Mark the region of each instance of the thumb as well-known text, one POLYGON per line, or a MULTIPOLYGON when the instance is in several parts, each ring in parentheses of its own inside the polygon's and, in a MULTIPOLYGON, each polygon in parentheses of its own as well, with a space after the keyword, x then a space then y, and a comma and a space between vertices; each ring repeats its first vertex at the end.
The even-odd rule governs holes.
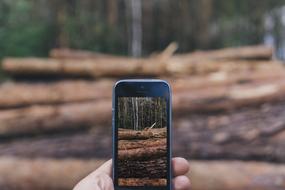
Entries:
POLYGON ((112 160, 110 160, 106 162, 96 170, 83 179, 75 186, 73 190, 114 190, 114 187, 113 182, 111 177, 112 165, 112 160))

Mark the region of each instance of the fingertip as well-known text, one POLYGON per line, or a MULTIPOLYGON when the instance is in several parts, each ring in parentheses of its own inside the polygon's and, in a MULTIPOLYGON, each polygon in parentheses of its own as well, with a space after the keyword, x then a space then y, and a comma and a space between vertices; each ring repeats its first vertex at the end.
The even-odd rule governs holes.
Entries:
POLYGON ((185 159, 180 157, 176 157, 172 159, 173 169, 174 176, 184 175, 185 174, 189 172, 190 168, 189 162, 185 159))
POLYGON ((173 181, 174 190, 189 190, 191 188, 191 184, 190 179, 186 176, 178 176, 174 178, 173 181))

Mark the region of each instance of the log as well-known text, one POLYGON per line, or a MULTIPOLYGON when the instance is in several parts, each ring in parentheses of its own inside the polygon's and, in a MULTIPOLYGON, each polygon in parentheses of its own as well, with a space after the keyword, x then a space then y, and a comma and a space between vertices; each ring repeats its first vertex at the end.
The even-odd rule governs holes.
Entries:
POLYGON ((16 109, 0 111, 0 135, 9 135, 26 134, 43 132, 63 130, 64 129, 70 130, 76 128, 80 128, 89 127, 95 125, 100 125, 104 124, 111 125, 111 102, 108 100, 103 100, 105 101, 93 102, 75 103, 63 105, 49 106, 51 105, 41 106, 32 106, 32 107, 16 109))
POLYGON ((167 178, 167 158, 165 157, 160 157, 160 158, 148 160, 119 160, 118 163, 118 174, 119 178, 146 178, 150 179, 159 178, 167 178))
POLYGON ((0 190, 29 190, 33 189, 46 190, 69 190, 73 188, 77 182, 93 170, 101 165, 104 161, 90 160, 81 160, 67 159, 63 160, 45 159, 43 158, 34 160, 22 159, 11 157, 0 157, 0 190))
POLYGON ((99 99, 111 98, 112 94, 111 94, 114 81, 108 80, 101 80, 96 82, 86 81, 67 81, 48 83, 37 83, 33 84, 27 83, 10 83, 12 82, 3 83, 0 87, 0 108, 14 108, 38 104, 58 104, 63 103, 93 101, 99 99))
POLYGON ((86 77, 91 78, 106 77, 153 76, 199 75, 211 73, 219 71, 224 71, 233 73, 248 70, 257 69, 261 67, 265 67, 270 64, 273 65, 281 65, 281 62, 277 61, 261 61, 235 60, 231 61, 209 60, 191 60, 173 56, 167 60, 162 59, 159 57, 141 59, 129 58, 102 58, 94 60, 90 59, 78 60, 75 59, 71 60, 48 59, 30 58, 7 58, 3 60, 2 69, 6 72, 14 76, 32 76, 41 77, 46 76, 77 77, 86 77))
POLYGON ((189 60, 194 59, 203 59, 224 60, 268 60, 272 59, 273 53, 273 48, 268 46, 260 45, 257 45, 253 46, 233 47, 215 50, 201 51, 196 51, 192 53, 177 55, 189 59, 189 60))
MULTIPOLYGON (((178 56, 187 56, 187 58, 192 59, 204 59, 229 60, 237 59, 248 60, 268 60, 272 58, 273 52, 273 48, 271 47, 261 45, 257 45, 255 46, 246 46, 242 47, 226 48, 217 50, 203 51, 196 51, 192 53, 183 54, 178 56)), ((50 53, 50 57, 52 58, 63 59, 84 59, 108 57, 115 57, 117 56, 83 50, 79 50, 69 49, 64 48, 62 49, 52 49, 50 53)), ((176 47, 174 43, 172 46, 169 46, 176 50, 177 47, 176 47)))
MULTIPOLYGON (((173 154, 179 156, 196 159, 214 159, 245 160, 257 160, 264 161, 285 162, 285 113, 284 109, 285 105, 284 103, 270 104, 249 108, 245 108, 226 113, 203 114, 195 113, 191 113, 174 119, 173 130, 173 154)), ((30 158, 41 157, 48 157, 63 158, 70 157, 87 158, 98 157, 102 158, 111 157, 112 136, 110 124, 103 127, 93 127, 90 132, 77 132, 70 134, 57 134, 53 136, 35 137, 2 141, 0 145, 0 156, 11 155, 30 158)))
POLYGON ((155 138, 155 139, 137 140, 119 140, 118 143, 118 150, 137 149, 135 148, 152 147, 161 146, 165 145, 166 147, 166 138, 155 138))
MULTIPOLYGON (((4 190, 28 190, 32 189, 53 190, 70 190, 81 179, 104 162, 101 160, 88 160, 66 159, 62 160, 46 159, 22 159, 10 157, 0 157, 0 164, 0 188, 4 190), (17 168, 17 172, 15 172, 15 168, 17 168)), ((187 175, 191 178, 193 190, 242 190, 246 189, 251 190, 281 190, 285 188, 285 184, 283 182, 285 179, 285 166, 280 164, 273 164, 261 162, 222 161, 191 161, 191 173, 187 175)))
MULTIPOLYGON (((97 81, 84 81, 80 80, 55 82, 49 83, 16 83, 8 82, 0 84, 0 108, 13 108, 34 105, 39 105, 56 104, 76 102, 90 101, 107 98, 111 99, 112 94, 111 94, 113 85, 116 81, 105 79, 97 81)), ((238 73, 230 74, 226 72, 219 72, 203 76, 197 76, 177 78, 164 78, 170 82, 174 94, 182 92, 191 92, 201 89, 206 89, 216 87, 221 87, 226 88, 235 84, 240 84, 268 82, 285 79, 285 70, 278 68, 263 68, 259 70, 249 71, 238 73)))
POLYGON ((92 59, 76 60, 77 59, 69 60, 48 59, 32 58, 8 58, 3 60, 2 67, 4 71, 13 75, 26 76, 55 76, 78 77, 111 77, 134 76, 140 76, 144 75, 149 76, 155 76, 160 75, 165 72, 163 64, 159 63, 157 59, 148 59, 122 58, 105 58, 93 60, 92 59))
POLYGON ((280 102, 284 101, 285 85, 283 78, 282 80, 274 80, 267 82, 257 82, 245 84, 241 84, 235 85, 209 88, 198 90, 192 92, 187 92, 177 93, 173 95, 173 107, 174 113, 178 115, 189 112, 212 112, 229 111, 237 109, 244 107, 248 107, 257 106, 265 103, 269 103, 280 102))
POLYGON ((285 72, 284 68, 278 66, 276 67, 269 67, 261 68, 254 70, 246 70, 242 72, 230 73, 224 71, 220 71, 206 75, 200 76, 183 77, 169 78, 164 78, 170 83, 173 92, 187 91, 187 90, 191 91, 204 88, 224 86, 228 86, 236 84, 242 84, 258 82, 269 82, 273 80, 282 80, 285 76, 285 72))
MULTIPOLYGON (((38 133, 48 131, 62 130, 68 128, 89 127, 99 125, 106 125, 111 123, 111 99, 103 99, 105 100, 77 103, 72 103, 61 105, 53 105, 35 106, 24 108, 4 110, 0 111, 0 135, 12 135, 30 133, 38 133)), ((240 84, 232 86, 215 87, 188 92, 180 92, 173 95, 173 110, 175 118, 192 113, 210 113, 227 112, 243 108, 244 107, 253 107, 269 103, 276 103, 284 101, 285 93, 285 83, 284 79, 258 83, 240 84)))
POLYGON ((119 128, 118 135, 118 139, 121 140, 125 140, 142 139, 159 138, 165 138, 166 136, 166 129, 165 127, 163 128, 153 129, 141 131, 131 130, 120 130, 119 128))
POLYGON ((163 146, 148 147, 147 149, 143 148, 130 149, 126 150, 119 150, 118 153, 118 159, 123 161, 124 160, 144 160, 152 158, 159 158, 166 155, 167 154, 166 145, 161 145, 163 146))
POLYGON ((144 178, 137 179, 139 178, 120 178, 118 181, 119 184, 123 186, 166 186, 167 182, 167 180, 166 179, 158 178, 154 179, 144 178))

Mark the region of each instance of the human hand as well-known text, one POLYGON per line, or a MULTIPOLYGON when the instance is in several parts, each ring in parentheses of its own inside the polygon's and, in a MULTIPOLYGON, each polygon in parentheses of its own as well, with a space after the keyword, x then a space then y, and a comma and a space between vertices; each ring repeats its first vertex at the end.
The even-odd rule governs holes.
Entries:
MULTIPOLYGON (((83 179, 75 186, 73 190, 114 190, 114 187, 113 182, 111 177, 112 165, 112 160, 110 160, 106 162, 96 170, 83 179)), ((189 178, 185 175, 189 170, 189 165, 188 161, 183 158, 177 157, 172 159, 173 169, 173 173, 174 177, 173 182, 174 190, 189 190, 190 188, 190 182, 189 178)))

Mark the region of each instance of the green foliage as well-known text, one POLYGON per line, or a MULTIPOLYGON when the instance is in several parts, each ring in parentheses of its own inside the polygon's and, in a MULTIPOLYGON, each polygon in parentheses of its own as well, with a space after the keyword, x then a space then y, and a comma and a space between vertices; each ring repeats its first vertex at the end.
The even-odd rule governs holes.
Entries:
POLYGON ((35 19, 32 13, 32 4, 27 0, 13 0, 11 1, 2 1, 0 4, 0 23, 1 21, 0 30, 0 58, 6 56, 47 56, 48 51, 52 37, 52 31, 48 23, 43 21, 44 20, 35 19))
MULTIPOLYGON (((65 46, 78 49, 84 49, 108 53, 121 54, 127 54, 130 38, 130 16, 127 3, 129 1, 117 0, 116 17, 115 24, 109 21, 108 3, 104 0, 89 0, 81 1, 77 0, 67 1, 45 0, 2 0, 0 3, 0 59, 6 56, 48 56, 48 51, 52 48, 65 46), (61 39, 62 35, 65 41, 62 45, 61 39), (61 17, 65 18, 60 20, 61 17)), ((179 46, 179 51, 187 52, 196 49, 205 49, 218 48, 229 46, 243 45, 261 43, 263 39, 264 33, 263 19, 265 14, 271 10, 285 4, 285 0, 183 0, 179 1, 173 0, 158 0, 149 2, 143 1, 143 53, 149 54, 155 51, 160 51, 172 41, 178 42, 179 46)), ((112 6, 109 10, 115 10, 112 6)))

